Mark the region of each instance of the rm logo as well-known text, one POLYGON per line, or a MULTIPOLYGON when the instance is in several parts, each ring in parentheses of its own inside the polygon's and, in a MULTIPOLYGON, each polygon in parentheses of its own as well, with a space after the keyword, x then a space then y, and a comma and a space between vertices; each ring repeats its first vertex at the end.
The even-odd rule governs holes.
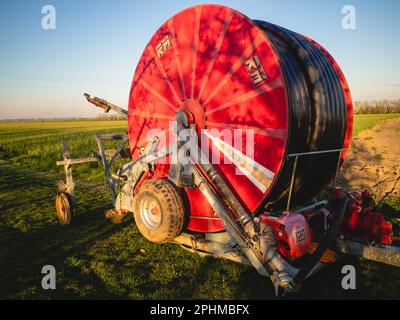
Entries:
POLYGON ((170 48, 171 46, 171 42, 170 37, 171 36, 167 35, 163 38, 163 40, 157 44, 156 49, 157 57, 159 58, 163 56, 170 48))
POLYGON ((254 85, 257 85, 267 79, 267 77, 259 59, 257 55, 254 55, 244 63, 246 67, 250 77, 254 85))

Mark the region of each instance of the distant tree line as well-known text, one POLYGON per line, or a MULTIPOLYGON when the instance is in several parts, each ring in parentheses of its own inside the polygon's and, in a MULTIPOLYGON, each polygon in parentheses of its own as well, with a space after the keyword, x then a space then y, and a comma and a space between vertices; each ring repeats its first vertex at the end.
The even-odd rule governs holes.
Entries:
POLYGON ((126 120, 126 117, 113 113, 114 114, 101 113, 103 114, 99 114, 93 118, 95 119, 93 120, 126 120))
POLYGON ((400 113, 400 99, 391 100, 385 99, 386 100, 370 101, 355 101, 354 104, 354 112, 358 114, 375 114, 400 113))

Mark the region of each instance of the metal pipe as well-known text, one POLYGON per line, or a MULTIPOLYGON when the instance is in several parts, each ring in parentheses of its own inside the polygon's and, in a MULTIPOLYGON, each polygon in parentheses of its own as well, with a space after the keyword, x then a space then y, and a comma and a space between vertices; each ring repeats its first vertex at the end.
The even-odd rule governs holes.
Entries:
POLYGON ((126 134, 97 134, 98 137, 102 140, 119 140, 128 139, 128 135, 126 134))
POLYGON ((378 246, 370 245, 363 243, 359 241, 346 239, 336 239, 336 246, 339 252, 353 255, 362 257, 366 259, 383 263, 395 266, 400 268, 400 248, 392 246, 378 246))
MULTIPOLYGON (((262 224, 262 232, 256 231, 255 224, 252 217, 241 204, 227 184, 209 161, 203 161, 207 158, 197 144, 197 139, 188 139, 191 146, 189 154, 192 163, 191 166, 194 176, 194 180, 195 184, 205 197, 216 213, 220 216, 226 230, 243 251, 249 260, 259 273, 266 276, 271 276, 274 284, 286 287, 290 282, 297 269, 290 266, 277 251, 276 242, 274 232, 270 226, 266 224, 262 224), (207 178, 216 187, 212 187, 207 178), (195 155, 201 156, 197 160, 195 155), (221 194, 219 195, 216 190, 221 194)), ((177 120, 178 124, 184 120, 186 115, 181 112, 177 120)))
POLYGON ((128 111, 109 102, 103 99, 97 98, 99 97, 94 97, 92 98, 89 94, 85 93, 84 92, 84 96, 87 100, 89 102, 95 105, 96 106, 101 108, 107 113, 111 110, 121 115, 122 116, 127 117, 128 115, 128 111))
MULTIPOLYGON (((257 234, 258 241, 258 247, 248 247, 252 244, 244 237, 243 232, 238 226, 236 222, 231 215, 214 190, 210 186, 203 174, 196 165, 192 165, 195 178, 195 183, 213 208, 220 216, 226 230, 244 251, 244 253, 252 264, 261 275, 270 276, 275 286, 280 286, 285 289, 291 282, 298 270, 285 261, 278 252, 274 232, 270 226, 266 224, 262 224, 259 234, 257 234)), ((253 220, 250 224, 254 227, 253 220)))
POLYGON ((293 267, 287 262, 282 257, 279 253, 277 249, 277 244, 274 232, 271 227, 267 224, 260 224, 260 249, 262 253, 263 259, 265 264, 268 265, 271 270, 271 279, 276 288, 279 286, 283 288, 287 288, 292 280, 294 275, 298 272, 298 269, 293 267))
POLYGON ((124 139, 119 145, 117 149, 114 154, 110 160, 108 164, 108 169, 110 169, 116 159, 128 142, 128 139, 124 139))
POLYGON ((115 203, 115 199, 116 195, 115 196, 114 182, 112 177, 111 177, 109 169, 107 165, 107 161, 106 157, 102 143, 101 135, 96 134, 95 137, 99 150, 99 151, 101 158, 102 163, 104 167, 104 172, 107 186, 111 192, 112 198, 113 203, 115 203))
POLYGON ((316 210, 321 208, 327 205, 328 203, 328 201, 327 200, 324 200, 317 202, 308 206, 298 209, 296 209, 296 213, 302 213, 300 214, 306 213, 310 211, 316 210))
POLYGON ((239 226, 231 215, 228 209, 220 199, 220 198, 209 184, 203 173, 199 169, 196 165, 192 165, 196 185, 210 204, 213 209, 220 216, 226 230, 234 241, 235 241, 260 275, 267 276, 271 275, 270 270, 267 270, 263 264, 263 258, 260 253, 249 248, 249 243, 239 226))
POLYGON ((234 194, 225 182, 221 176, 209 162, 204 163, 204 162, 200 160, 199 165, 204 171, 206 175, 216 187, 219 192, 221 193, 223 201, 224 201, 232 213, 235 214, 235 218, 239 221, 250 238, 256 240, 257 235, 255 231, 253 222, 251 217, 247 211, 243 207, 234 194))
POLYGON ((294 183, 296 170, 297 166, 298 158, 298 154, 295 158, 291 180, 289 192, 288 199, 287 203, 286 210, 289 211, 291 202, 292 195, 294 183))
POLYGON ((336 181, 339 169, 340 169, 340 161, 342 153, 342 150, 340 150, 338 157, 337 165, 334 178, 332 184, 332 191, 334 190, 336 183, 336 181))
POLYGON ((315 151, 299 153, 293 153, 288 155, 288 157, 293 157, 309 155, 323 154, 328 153, 341 152, 349 149, 345 148, 342 148, 344 149, 335 149, 327 150, 315 151))

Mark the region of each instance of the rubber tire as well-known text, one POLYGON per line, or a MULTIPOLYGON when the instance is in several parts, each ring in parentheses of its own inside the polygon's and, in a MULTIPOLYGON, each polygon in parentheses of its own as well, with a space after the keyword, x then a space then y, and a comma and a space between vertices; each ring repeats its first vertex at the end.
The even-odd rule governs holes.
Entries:
POLYGON ((171 182, 166 179, 153 179, 145 182, 140 187, 134 199, 134 216, 136 224, 141 234, 148 240, 155 243, 168 243, 175 239, 182 231, 184 223, 185 213, 184 204, 178 190, 171 182), (159 226, 155 229, 149 228, 143 221, 139 212, 140 204, 144 195, 153 197, 158 202, 161 212, 161 221, 159 226))
POLYGON ((68 193, 64 192, 58 192, 55 199, 56 215, 60 224, 63 225, 68 225, 71 223, 73 215, 73 210, 70 197, 68 193), (64 209, 64 214, 60 213, 61 207, 65 208, 64 209))

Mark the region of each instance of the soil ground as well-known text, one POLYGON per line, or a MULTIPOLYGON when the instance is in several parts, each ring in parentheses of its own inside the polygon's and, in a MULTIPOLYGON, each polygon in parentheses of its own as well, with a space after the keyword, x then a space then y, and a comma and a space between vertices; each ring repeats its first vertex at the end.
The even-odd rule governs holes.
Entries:
POLYGON ((400 133, 400 118, 388 120, 382 122, 371 129, 363 131, 355 137, 353 137, 351 149, 346 160, 343 165, 338 182, 347 188, 354 189, 366 188, 372 190, 376 201, 381 202, 389 196, 399 197, 400 193, 400 143, 399 139, 400 133))

